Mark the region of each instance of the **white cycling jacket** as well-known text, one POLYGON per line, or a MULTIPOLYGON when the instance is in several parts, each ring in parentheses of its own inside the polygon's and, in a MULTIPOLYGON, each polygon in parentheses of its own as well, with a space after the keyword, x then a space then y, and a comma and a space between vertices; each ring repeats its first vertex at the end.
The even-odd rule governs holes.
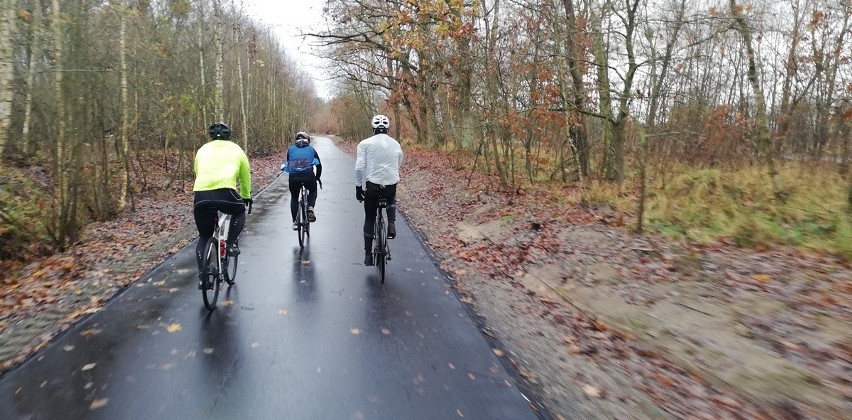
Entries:
POLYGON ((357 148, 355 168, 355 185, 364 187, 366 181, 380 185, 392 185, 398 183, 400 179, 400 168, 403 162, 403 152, 398 142, 386 134, 377 134, 360 142, 357 148))

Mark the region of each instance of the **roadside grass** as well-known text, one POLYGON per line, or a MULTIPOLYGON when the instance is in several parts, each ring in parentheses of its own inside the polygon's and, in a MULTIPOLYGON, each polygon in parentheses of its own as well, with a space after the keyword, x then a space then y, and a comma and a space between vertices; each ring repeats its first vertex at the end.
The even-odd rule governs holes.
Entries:
POLYGON ((775 199, 766 170, 761 167, 747 167, 734 170, 708 169, 681 169, 663 186, 658 183, 649 191, 646 218, 648 228, 653 231, 702 243, 730 237, 738 246, 750 248, 781 244, 814 251, 835 254, 848 260, 852 258, 852 216, 846 211, 846 182, 832 167, 813 164, 787 163, 778 167, 782 188, 786 195, 783 202, 775 199))
MULTIPOLYGON (((777 200, 772 193, 770 178, 763 166, 744 166, 736 168, 697 168, 669 161, 665 166, 665 174, 649 175, 644 224, 646 230, 697 243, 708 243, 726 238, 742 248, 757 248, 784 245, 815 252, 836 255, 848 261, 852 259, 852 215, 848 211, 847 193, 848 181, 838 174, 836 165, 807 162, 788 162, 779 164, 778 170, 785 197, 783 202, 777 200)), ((535 179, 533 189, 544 188, 552 201, 565 206, 582 206, 598 210, 608 208, 624 214, 627 228, 635 227, 639 189, 636 173, 631 172, 621 184, 595 179, 586 179, 565 184, 542 177, 535 179)), ((470 168, 476 153, 444 145, 436 151, 448 155, 451 166, 470 168)), ((404 141, 405 151, 435 151, 433 147, 404 141)), ((531 188, 524 176, 516 174, 516 180, 526 188, 531 188)), ((484 167, 481 156, 476 167, 481 171, 484 167)), ((523 162, 516 162, 516 168, 522 168, 523 162)))
POLYGON ((50 242, 44 222, 50 201, 50 197, 34 180, 35 176, 20 168, 0 161, 0 171, 3 175, 0 180, 0 225, 0 261, 7 261, 21 258, 28 254, 38 250, 32 247, 50 242))

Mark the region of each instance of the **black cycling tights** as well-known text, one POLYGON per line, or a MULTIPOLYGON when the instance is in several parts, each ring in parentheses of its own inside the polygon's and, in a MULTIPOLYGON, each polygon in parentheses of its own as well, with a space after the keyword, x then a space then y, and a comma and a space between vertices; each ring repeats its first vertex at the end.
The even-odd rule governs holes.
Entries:
POLYGON ((315 206, 318 194, 317 187, 317 180, 312 176, 309 178, 298 178, 294 176, 290 176, 289 181, 289 190, 291 194, 291 199, 290 206, 292 219, 295 223, 297 217, 298 207, 299 193, 302 185, 304 185, 308 191, 308 206, 313 207, 315 206))
POLYGON ((374 231, 374 227, 378 205, 378 198, 383 197, 387 198, 388 202, 387 213, 387 221, 391 223, 395 222, 396 216, 396 203, 395 199, 396 189, 396 184, 385 186, 380 186, 367 181, 364 197, 365 220, 363 230, 365 241, 365 251, 369 252, 371 250, 374 231))
POLYGON ((245 206, 239 194, 234 189, 218 189, 216 190, 194 192, 194 207, 193 212, 195 221, 199 234, 199 238, 196 248, 197 263, 200 271, 206 243, 213 235, 217 211, 232 215, 227 241, 230 243, 237 239, 245 224, 245 206))

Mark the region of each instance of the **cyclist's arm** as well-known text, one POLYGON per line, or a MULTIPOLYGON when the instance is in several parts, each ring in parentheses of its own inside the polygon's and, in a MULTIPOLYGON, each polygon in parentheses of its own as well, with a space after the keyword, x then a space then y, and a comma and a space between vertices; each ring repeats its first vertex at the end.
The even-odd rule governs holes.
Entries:
POLYGON ((357 150, 355 166, 355 186, 363 186, 366 166, 366 146, 363 141, 358 145, 357 150))
POLYGON ((251 179, 250 166, 248 158, 246 154, 241 149, 239 158, 240 160, 239 172, 240 186, 241 191, 240 193, 242 198, 247 199, 251 198, 251 179))
POLYGON ((315 175, 318 180, 321 176, 322 170, 322 166, 321 161, 318 154, 315 149, 314 154, 314 165, 316 169, 316 171, 315 175))

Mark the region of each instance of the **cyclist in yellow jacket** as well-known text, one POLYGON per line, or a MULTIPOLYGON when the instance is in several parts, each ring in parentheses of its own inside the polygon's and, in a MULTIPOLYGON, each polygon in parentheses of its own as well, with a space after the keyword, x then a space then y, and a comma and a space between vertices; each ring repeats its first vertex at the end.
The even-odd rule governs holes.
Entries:
POLYGON ((246 208, 251 202, 251 177, 248 157, 239 145, 229 140, 231 131, 225 123, 215 123, 207 129, 211 139, 197 151, 194 162, 195 183, 193 188, 194 194, 194 218, 199 234, 199 238, 196 249, 196 257, 199 269, 199 289, 203 289, 203 271, 201 267, 205 245, 214 232, 214 222, 218 211, 232 215, 227 241, 227 252, 231 255, 239 254, 236 241, 244 226, 246 208), (237 192, 237 179, 239 179, 240 192, 237 192))

